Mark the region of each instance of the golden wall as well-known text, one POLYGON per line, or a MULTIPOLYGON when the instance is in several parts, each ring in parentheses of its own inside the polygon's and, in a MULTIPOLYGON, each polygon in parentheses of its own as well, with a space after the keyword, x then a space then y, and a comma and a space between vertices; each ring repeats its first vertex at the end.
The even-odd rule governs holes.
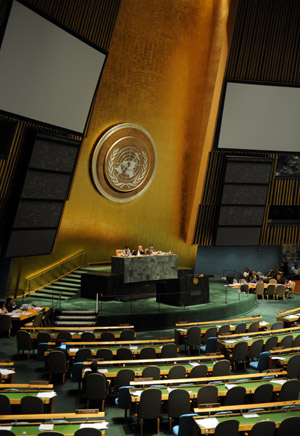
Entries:
POLYGON ((121 248, 126 244, 134 248, 140 243, 146 246, 152 242, 157 249, 178 253, 180 266, 194 266, 197 247, 185 244, 186 228, 193 202, 210 108, 219 67, 223 44, 227 39, 228 0, 122 0, 110 46, 108 57, 97 93, 86 136, 83 142, 69 198, 66 203, 53 254, 46 256, 25 258, 22 265, 20 288, 25 277, 81 250, 86 250, 89 262, 109 260, 117 248, 121 248), (114 203, 101 196, 93 185, 90 174, 91 153, 97 141, 107 129, 119 123, 134 123, 146 129, 155 141, 158 154, 158 164, 155 178, 149 189, 139 198, 131 202, 122 204, 114 203))

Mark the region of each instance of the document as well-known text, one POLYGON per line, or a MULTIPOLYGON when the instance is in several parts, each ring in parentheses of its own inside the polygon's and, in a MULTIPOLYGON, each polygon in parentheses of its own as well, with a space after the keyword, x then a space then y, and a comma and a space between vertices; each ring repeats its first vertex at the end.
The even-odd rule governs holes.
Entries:
POLYGON ((215 428, 218 424, 219 422, 217 418, 204 418, 202 419, 196 419, 197 424, 204 428, 211 429, 215 428))

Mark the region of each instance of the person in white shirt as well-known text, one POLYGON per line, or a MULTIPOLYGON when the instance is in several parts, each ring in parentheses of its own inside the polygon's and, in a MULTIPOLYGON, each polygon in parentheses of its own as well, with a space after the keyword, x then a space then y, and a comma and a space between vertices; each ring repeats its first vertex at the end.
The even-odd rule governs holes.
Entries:
POLYGON ((125 246, 124 250, 121 252, 120 256, 123 257, 128 257, 132 256, 130 249, 128 246, 125 246))

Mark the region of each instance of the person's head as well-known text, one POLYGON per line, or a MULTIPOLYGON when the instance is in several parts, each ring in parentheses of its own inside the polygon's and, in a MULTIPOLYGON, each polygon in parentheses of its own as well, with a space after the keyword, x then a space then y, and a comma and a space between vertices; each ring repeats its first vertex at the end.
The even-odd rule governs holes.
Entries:
POLYGON ((152 244, 150 244, 149 247, 150 250, 153 250, 154 249, 154 245, 152 244))
POLYGON ((130 250, 129 246, 125 246, 124 250, 125 250, 126 253, 130 251, 130 250))
POLYGON ((96 373, 97 373, 98 366, 97 365, 97 361, 94 360, 94 362, 93 360, 90 366, 91 372, 96 373))
POLYGON ((13 299, 10 297, 9 296, 6 300, 6 303, 11 304, 13 303, 13 299))
POLYGON ((246 267, 245 270, 245 272, 249 272, 249 268, 246 267))
POLYGON ((142 245, 138 245, 137 249, 139 250, 137 251, 143 251, 143 249, 142 245))

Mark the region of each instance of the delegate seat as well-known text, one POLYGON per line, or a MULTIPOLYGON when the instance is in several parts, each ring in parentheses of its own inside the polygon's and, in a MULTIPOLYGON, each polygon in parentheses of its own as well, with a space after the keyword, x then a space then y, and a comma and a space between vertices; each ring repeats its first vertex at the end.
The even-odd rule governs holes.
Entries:
POLYGON ((275 434, 276 426, 275 422, 264 420, 266 421, 261 421, 254 424, 252 428, 248 434, 248 436, 274 436, 275 434))
POLYGON ((167 408, 168 417, 169 421, 169 426, 170 432, 172 429, 172 418, 179 418, 181 415, 190 413, 190 399, 188 391, 179 388, 172 390, 169 394, 167 408))
POLYGON ((157 423, 157 433, 159 433, 160 429, 161 400, 161 396, 162 394, 160 389, 154 388, 150 388, 145 390, 141 393, 139 406, 138 413, 138 417, 140 424, 140 432, 142 436, 143 430, 144 419, 156 419, 157 423))
POLYGON ((187 414, 184 414, 179 417, 179 424, 173 427, 172 429, 173 435, 178 436, 191 436, 195 433, 193 433, 194 425, 194 421, 193 417, 198 415, 195 413, 191 413, 187 414))
POLYGON ((187 332, 185 344, 188 348, 188 353, 190 356, 190 352, 193 347, 195 347, 198 349, 198 353, 200 354, 201 336, 201 328, 196 326, 192 327, 190 327, 187 332))

